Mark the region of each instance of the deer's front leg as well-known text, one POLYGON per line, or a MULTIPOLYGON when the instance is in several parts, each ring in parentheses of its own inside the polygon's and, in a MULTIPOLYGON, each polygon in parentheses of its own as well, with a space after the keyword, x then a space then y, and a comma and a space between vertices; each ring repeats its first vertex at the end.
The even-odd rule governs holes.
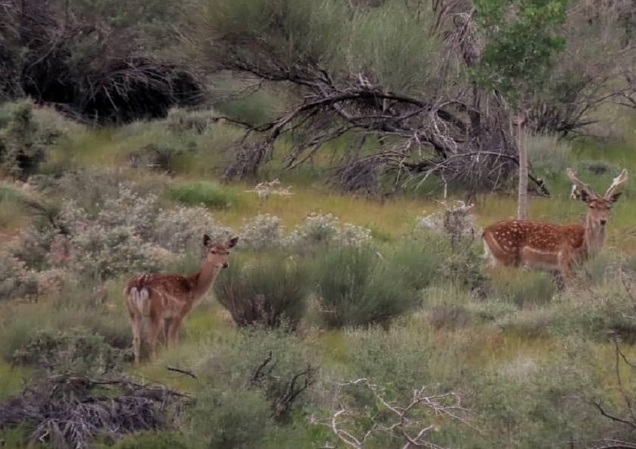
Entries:
POLYGON ((564 248, 559 251, 558 256, 558 260, 559 270, 565 286, 567 286, 571 284, 573 276, 572 275, 572 253, 568 248, 564 248))
POLYGON ((171 346, 175 346, 178 342, 178 333, 182 322, 182 318, 176 317, 171 320, 170 325, 167 332, 168 336, 168 344, 171 346))

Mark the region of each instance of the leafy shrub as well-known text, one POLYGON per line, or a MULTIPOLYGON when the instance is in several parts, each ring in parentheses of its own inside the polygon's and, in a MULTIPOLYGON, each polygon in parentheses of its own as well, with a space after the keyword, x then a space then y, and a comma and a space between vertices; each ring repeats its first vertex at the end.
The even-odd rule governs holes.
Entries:
POLYGON ((303 224, 295 228, 287 238, 287 245, 294 251, 302 253, 305 252, 314 252, 319 248, 329 246, 338 246, 342 245, 359 246, 365 245, 371 241, 371 231, 366 228, 346 223, 341 226, 338 219, 331 214, 324 215, 313 213, 308 216, 303 224))
POLYGON ((413 278, 406 277, 398 264, 394 265, 384 262, 373 249, 366 247, 344 247, 324 253, 317 259, 314 271, 323 321, 330 327, 355 326, 364 326, 372 324, 388 325, 393 319, 414 308, 419 302, 419 294, 413 283, 413 278))
MULTIPOLYGON (((11 360, 16 351, 26 346, 28 342, 35 339, 37 332, 41 331, 50 335, 58 335, 74 328, 86 329, 91 335, 98 336, 108 346, 128 353, 131 345, 131 335, 129 321, 123 318, 118 309, 112 307, 112 303, 102 297, 97 300, 94 297, 94 293, 89 285, 76 285, 72 283, 65 283, 60 291, 46 298, 48 300, 29 305, 29 313, 22 313, 22 309, 17 308, 7 309, 6 313, 1 314, 0 327, 0 354, 7 360, 11 360)), ((117 294, 114 299, 119 303, 121 299, 120 294, 120 284, 116 286, 117 294)))
POLYGON ((280 218, 269 214, 260 214, 245 223, 240 233, 241 237, 239 245, 253 250, 258 251, 279 246, 282 244, 284 238, 283 229, 280 218))
POLYGON ((184 204, 193 206, 202 204, 211 208, 222 209, 230 207, 237 204, 239 200, 238 196, 233 192, 214 183, 202 181, 184 183, 168 189, 168 196, 172 199, 184 204))
POLYGON ((454 283, 468 290, 478 297, 487 297, 490 289, 488 277, 484 274, 484 264, 482 260, 465 241, 464 247, 459 247, 451 248, 451 252, 443 259, 438 271, 440 280, 454 283))
POLYGON ((104 199, 102 207, 96 217, 96 221, 105 227, 112 227, 123 226, 132 228, 134 234, 144 240, 150 240, 153 234, 154 222, 159 211, 157 195, 149 194, 142 195, 125 185, 121 185, 115 197, 104 199))
POLYGON ((51 372, 71 372, 85 374, 102 374, 119 369, 122 359, 122 353, 109 346, 100 335, 95 334, 84 328, 74 328, 64 332, 52 333, 44 331, 37 332, 24 346, 15 351, 12 358, 14 362, 36 367, 51 372))
POLYGON ((409 238, 404 242, 391 245, 382 255, 387 265, 406 281, 409 286, 415 289, 420 290, 429 286, 439 275, 438 271, 440 266, 443 262, 446 255, 447 249, 444 244, 437 239, 430 238, 419 240, 412 240, 409 238))
POLYGON ((523 449, 558 446, 560 442, 568 440, 574 434, 583 440, 592 441, 598 439, 604 426, 596 409, 587 402, 599 385, 607 384, 607 378, 593 368, 595 355, 586 345, 572 339, 566 339, 561 343, 564 350, 555 357, 545 360, 522 354, 492 366, 475 378, 466 400, 480 414, 484 424, 484 435, 489 441, 483 447, 516 447, 523 449))
MULTIPOLYGON (((411 399, 414 390, 424 385, 434 388, 436 382, 435 377, 431 369, 435 364, 435 353, 433 344, 430 340, 427 333, 415 332, 404 327, 395 327, 387 331, 377 328, 351 330, 347 335, 347 345, 348 355, 346 367, 339 375, 351 379, 364 378, 375 384, 382 386, 382 391, 391 397, 397 402, 407 401, 411 399)), ((361 395, 354 399, 360 408, 365 407, 374 407, 374 397, 369 395, 361 395)))
POLYGON ((180 108, 174 108, 169 111, 166 121, 169 130, 178 133, 182 133, 191 131, 202 132, 217 120, 214 118, 220 116, 215 110, 188 110, 180 108))
POLYGON ((71 258, 71 268, 79 275, 80 279, 87 280, 96 279, 102 281, 124 274, 136 271, 156 271, 159 267, 159 260, 155 259, 149 243, 143 242, 130 227, 120 226, 109 228, 94 224, 79 235, 71 239, 73 250, 71 258))
POLYGON ((206 359, 200 368, 203 373, 206 386, 216 389, 231 388, 235 390, 253 389, 261 392, 269 405, 269 416, 278 421, 286 421, 295 410, 301 410, 303 406, 307 405, 313 396, 313 387, 317 379, 316 356, 307 343, 283 327, 275 329, 268 329, 260 327, 242 328, 238 335, 218 349, 215 355, 206 359))
POLYGON ((180 253, 191 251, 195 248, 200 248, 201 237, 205 232, 214 240, 219 240, 232 232, 230 229, 218 225, 210 213, 206 208, 199 206, 197 207, 179 207, 172 209, 161 210, 158 215, 155 222, 152 237, 155 244, 172 252, 180 253))
POLYGON ((269 254, 249 264, 238 258, 233 259, 230 265, 215 283, 214 287, 218 300, 230 313, 235 323, 240 326, 260 324, 272 327, 278 327, 283 323, 287 323, 292 329, 296 328, 306 309, 307 297, 309 293, 309 274, 304 261, 278 254, 269 254))
POLYGON ((475 218, 471 212, 473 204, 466 204, 462 201, 457 201, 455 205, 442 204, 444 209, 427 215, 423 215, 416 218, 415 230, 420 230, 424 229, 437 233, 448 235, 454 240, 465 238, 473 238, 481 234, 481 229, 476 223, 475 218))
POLYGON ((270 421, 270 411, 268 402, 261 391, 253 389, 241 389, 235 390, 214 388, 210 388, 198 393, 196 404, 190 411, 190 419, 188 432, 194 442, 193 447, 207 449, 252 449, 260 446, 265 435, 270 421))
POLYGON ((54 141, 53 136, 47 134, 41 135, 39 127, 33 116, 33 103, 29 100, 7 105, 5 111, 0 111, 5 118, 0 123, 0 167, 4 172, 16 177, 26 179, 29 175, 34 174, 45 157, 45 147, 54 141))
POLYGON ((34 295, 38 293, 37 284, 37 278, 34 272, 30 271, 22 261, 11 255, 0 252, 0 299, 7 299, 20 298, 30 295, 34 295))

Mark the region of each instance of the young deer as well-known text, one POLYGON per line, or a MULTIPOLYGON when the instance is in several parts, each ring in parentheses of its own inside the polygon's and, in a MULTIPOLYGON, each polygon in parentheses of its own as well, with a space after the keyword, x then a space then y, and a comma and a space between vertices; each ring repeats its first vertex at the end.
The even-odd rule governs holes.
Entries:
POLYGON ((155 354, 156 342, 159 332, 163 330, 166 337, 166 343, 172 345, 176 343, 179 329, 184 318, 208 291, 221 269, 226 268, 228 263, 229 250, 235 246, 238 240, 237 236, 232 237, 225 244, 214 243, 206 233, 203 238, 203 244, 206 249, 206 254, 201 264, 199 271, 191 275, 186 275, 155 273, 150 274, 146 273, 135 276, 128 280, 123 291, 126 301, 133 334, 133 344, 135 363, 139 363, 142 329, 144 322, 148 323, 147 336, 147 342, 152 358, 155 354))
POLYGON ((628 174, 625 169, 615 178, 603 196, 597 195, 589 186, 578 179, 572 170, 568 168, 565 175, 574 183, 571 196, 584 202, 589 206, 584 225, 580 224, 569 224, 565 225, 525 220, 511 220, 498 222, 485 228, 482 236, 486 254, 492 267, 501 266, 524 266, 560 272, 565 282, 569 282, 572 278, 571 268, 573 264, 583 261, 598 254, 602 248, 605 236, 605 226, 610 215, 612 205, 616 202, 622 193, 617 190, 627 182, 628 174))

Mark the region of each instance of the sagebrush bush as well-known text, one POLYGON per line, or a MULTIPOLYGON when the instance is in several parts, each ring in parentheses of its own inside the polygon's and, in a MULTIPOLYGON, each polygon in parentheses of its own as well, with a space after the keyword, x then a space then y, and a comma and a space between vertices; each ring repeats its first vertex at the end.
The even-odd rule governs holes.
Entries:
MULTIPOLYGON (((433 380, 428 361, 434 356, 434 346, 426 332, 414 332, 404 327, 396 327, 387 331, 376 328, 354 330, 347 333, 347 341, 348 359, 346 374, 348 378, 367 378, 372 382, 382 386, 383 390, 399 400, 409 399, 413 389, 426 385, 431 385, 433 380)), ((360 400, 367 400, 371 398, 364 397, 360 400)))
POLYGON ((204 181, 196 181, 192 182, 185 182, 169 188, 167 193, 170 198, 183 204, 191 206, 204 205, 210 208, 221 209, 228 208, 236 205, 239 201, 238 195, 230 189, 221 187, 215 183, 204 181))
POLYGON ((589 398, 595 396, 599 385, 607 385, 607 379, 603 380, 603 375, 595 366, 594 355, 590 348, 576 340, 565 339, 561 345, 564 349, 552 358, 542 360, 531 355, 521 354, 502 363, 495 364, 474 378, 466 400, 474 411, 480 414, 483 424, 484 447, 516 447, 522 449, 532 449, 542 447, 555 447, 575 434, 582 440, 594 441, 599 439, 610 423, 599 419, 598 410, 590 404, 589 398))
POLYGON ((250 263, 236 257, 215 283, 214 287, 218 300, 230 313, 235 323, 240 326, 245 326, 258 324, 273 327, 286 323, 291 329, 295 329, 302 318, 306 309, 308 296, 311 288, 307 262, 299 258, 290 257, 283 254, 270 253, 250 263))
POLYGON ((29 270, 25 263, 16 257, 6 253, 0 252, 0 299, 6 300, 38 294, 38 289, 37 276, 33 271, 29 270))
POLYGON ((118 226, 110 228, 99 225, 93 225, 77 236, 71 239, 72 248, 70 268, 83 280, 91 280, 96 279, 102 281, 124 274, 140 271, 157 271, 160 265, 160 261, 154 258, 155 254, 152 250, 150 244, 145 242, 137 236, 132 228, 125 226, 118 226))
POLYGON ((191 447, 205 449, 251 449, 260 447, 270 424, 270 412, 268 402, 261 391, 254 389, 238 389, 208 388, 198 393, 196 403, 189 413, 189 419, 187 431, 190 441, 191 447))
POLYGON ((413 240, 407 237, 406 241, 390 245, 386 250, 381 250, 381 255, 386 262, 390 270, 394 270, 397 276, 404 279, 410 287, 420 290, 430 285, 437 279, 439 275, 438 271, 443 263, 448 253, 448 249, 444 242, 438 239, 430 238, 418 240, 413 240))
POLYGON ((106 343, 101 335, 95 334, 86 328, 73 328, 59 332, 38 331, 21 347, 16 350, 11 357, 13 362, 37 368, 53 373, 76 373, 86 375, 101 375, 113 371, 117 371, 121 369, 123 354, 106 343))
POLYGON ((22 313, 23 309, 8 309, 0 318, 0 354, 7 360, 11 360, 17 350, 26 346, 28 342, 36 338, 36 334, 41 331, 49 335, 57 335, 74 328, 85 329, 87 334, 98 337, 109 347, 121 352, 126 357, 131 354, 131 335, 128 320, 123 318, 118 308, 114 307, 112 301, 120 303, 121 299, 119 295, 120 287, 115 288, 118 294, 110 298, 108 294, 96 296, 92 287, 86 283, 79 285, 69 282, 62 285, 60 291, 49 295, 45 301, 29 305, 28 313, 22 313))
POLYGON ((240 232, 241 238, 239 246, 257 251, 261 251, 267 249, 279 247, 282 245, 284 237, 284 230, 279 217, 268 214, 260 214, 255 217, 246 221, 240 232))
POLYGON ((169 130, 178 133, 193 131, 200 133, 206 130, 211 124, 216 122, 220 114, 213 109, 207 110, 189 110, 181 108, 172 108, 168 113, 166 120, 167 126, 169 130))
POLYGON ((316 393, 314 384, 317 380, 317 355, 306 340, 300 338, 283 327, 272 329, 261 327, 242 328, 236 336, 216 349, 213 356, 205 358, 199 367, 206 388, 242 390, 251 389, 261 392, 266 400, 269 408, 268 415, 279 422, 287 420, 294 411, 301 410, 312 401, 316 393))
POLYGON ((414 286, 414 278, 406 275, 399 265, 393 265, 382 260, 373 248, 349 246, 331 250, 319 256, 316 261, 314 271, 314 282, 317 286, 322 319, 328 327, 363 326, 375 324, 389 325, 392 320, 417 306, 420 300, 420 294, 414 286))
POLYGON ((177 207, 173 209, 165 209, 160 211, 155 222, 154 226, 152 239, 155 244, 172 252, 180 253, 191 251, 195 248, 200 248, 201 236, 206 233, 214 240, 220 240, 233 232, 230 229, 217 224, 210 212, 206 208, 199 206, 197 207, 177 207))
POLYGON ((343 245, 356 246, 363 246, 371 241, 371 231, 366 228, 347 223, 341 225, 338 218, 330 214, 323 215, 315 213, 311 213, 306 218, 304 223, 296 227, 286 238, 286 245, 293 251, 301 253, 311 253, 323 248, 331 246, 336 247, 343 245))

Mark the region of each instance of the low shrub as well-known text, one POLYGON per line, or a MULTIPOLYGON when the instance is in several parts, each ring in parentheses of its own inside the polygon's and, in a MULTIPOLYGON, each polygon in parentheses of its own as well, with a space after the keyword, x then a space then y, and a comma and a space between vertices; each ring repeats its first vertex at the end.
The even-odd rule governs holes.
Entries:
POLYGON ((0 299, 6 300, 35 295, 38 293, 37 277, 33 271, 29 270, 23 262, 14 256, 0 252, 0 299))
MULTIPOLYGON (((93 293, 89 285, 75 285, 71 283, 64 285, 61 291, 48 296, 46 301, 28 305, 28 313, 24 313, 22 308, 7 308, 0 322, 0 354, 6 360, 11 361, 15 353, 22 348, 26 347, 29 342, 35 340, 38 332, 43 332, 48 335, 57 336, 75 328, 86 330, 86 334, 100 339, 108 346, 117 351, 122 351, 125 358, 129 355, 132 337, 128 320, 124 319, 118 309, 106 299, 102 298, 98 301, 92 300, 93 293)), ((116 301, 121 301, 121 297, 117 294, 116 301)), ((120 291, 119 285, 116 292, 120 291)))
POLYGON ((221 187, 215 183, 204 181, 198 181, 194 182, 186 182, 169 188, 167 193, 170 198, 183 204, 191 206, 202 205, 215 209, 225 209, 236 205, 239 201, 238 195, 234 192, 226 188, 221 187))
POLYGON ((25 179, 36 172, 45 158, 46 147, 54 142, 57 136, 43 130, 34 118, 33 113, 34 104, 29 100, 4 105, 0 111, 0 168, 4 173, 18 178, 25 179))
POLYGON ((392 320, 412 309, 419 303, 420 295, 414 285, 420 280, 408 276, 399 264, 393 265, 382 260, 376 251, 369 247, 360 247, 350 246, 326 252, 317 259, 314 270, 315 282, 317 286, 322 319, 328 327, 361 326, 376 324, 388 326, 392 320))
POLYGON ((46 331, 40 331, 34 334, 25 345, 15 351, 12 357, 13 362, 33 367, 54 373, 80 373, 84 375, 100 375, 110 372, 120 370, 123 354, 107 344, 101 336, 83 328, 75 328, 62 332, 51 333, 46 331))
POLYGON ((133 229, 126 226, 106 227, 99 225, 92 225, 80 234, 70 239, 73 246, 70 264, 72 270, 84 281, 98 280, 103 281, 120 275, 138 271, 156 271, 160 265, 160 260, 155 258, 150 244, 143 241, 135 234, 133 229))
POLYGON ((191 442, 191 447, 205 449, 252 449, 260 446, 266 434, 270 421, 270 411, 268 402, 261 391, 254 389, 234 389, 208 388, 198 393, 195 406, 189 411, 189 420, 187 432, 191 442))
POLYGON ((218 300, 230 313, 235 323, 240 326, 245 326, 258 324, 270 327, 278 327, 285 322, 294 330, 302 318, 306 308, 310 287, 307 264, 303 259, 289 257, 281 254, 270 253, 265 257, 261 257, 255 261, 248 263, 239 258, 234 258, 232 262, 215 283, 214 287, 218 300))
POLYGON ((341 225, 338 219, 331 214, 324 215, 313 213, 306 218, 304 223, 296 227, 286 238, 286 245, 293 251, 300 253, 314 253, 318 250, 328 247, 353 246, 362 246, 371 242, 371 231, 366 228, 347 223, 341 225))
POLYGON ((169 112, 165 120, 170 131, 177 133, 183 133, 193 131, 200 133, 218 120, 216 117, 221 116, 215 110, 189 110, 181 108, 172 108, 169 112))
POLYGON ((268 214, 261 214, 245 222, 240 232, 241 239, 238 245, 255 251, 261 251, 267 249, 279 247, 283 244, 284 236, 283 228, 280 217, 268 214))
POLYGON ((173 209, 165 209, 160 211, 154 224, 152 239, 153 243, 169 251, 176 253, 190 252, 201 248, 201 238, 205 232, 214 240, 219 240, 225 237, 232 232, 230 229, 220 226, 206 208, 201 206, 193 207, 182 207, 180 206, 173 209))
POLYGON ((316 353, 311 348, 307 341, 300 338, 283 327, 272 329, 260 327, 242 328, 235 337, 225 342, 215 352, 214 356, 206 358, 199 368, 205 387, 225 391, 230 388, 235 391, 246 390, 254 390, 260 392, 268 405, 268 416, 278 422, 287 421, 295 411, 299 411, 312 402, 315 393, 314 386, 318 377, 316 353))

